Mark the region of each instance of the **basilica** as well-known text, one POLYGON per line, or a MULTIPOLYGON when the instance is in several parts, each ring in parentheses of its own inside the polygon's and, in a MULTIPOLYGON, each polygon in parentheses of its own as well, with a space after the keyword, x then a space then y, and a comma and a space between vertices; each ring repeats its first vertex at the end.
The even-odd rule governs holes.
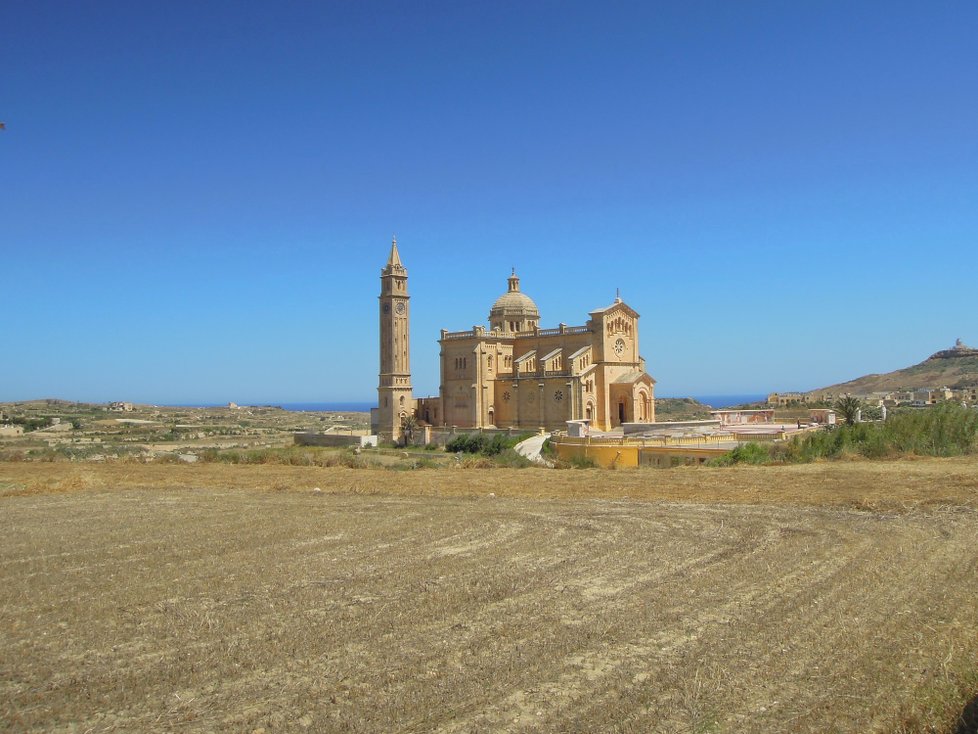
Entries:
POLYGON ((515 271, 508 277, 506 290, 489 309, 489 327, 477 326, 467 331, 440 331, 440 388, 438 397, 414 398, 412 394, 409 354, 410 299, 407 288, 408 273, 402 262, 394 239, 386 267, 381 270, 380 319, 380 368, 377 409, 373 413, 373 428, 382 440, 401 440, 405 424, 426 424, 433 427, 542 429, 551 430, 566 429, 568 421, 584 421, 596 430, 607 431, 628 422, 654 423, 654 380, 647 372, 639 350, 638 327, 639 314, 617 297, 611 305, 591 311, 584 325, 540 328, 540 313, 534 301, 522 291, 515 271))

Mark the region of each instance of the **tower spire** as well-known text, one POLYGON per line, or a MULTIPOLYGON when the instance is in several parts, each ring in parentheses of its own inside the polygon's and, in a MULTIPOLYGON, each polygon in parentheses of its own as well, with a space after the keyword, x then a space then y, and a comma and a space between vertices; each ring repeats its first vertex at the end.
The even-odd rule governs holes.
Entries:
POLYGON ((386 440, 397 441, 402 437, 402 425, 415 411, 415 401, 412 396, 409 343, 410 297, 408 293, 408 273, 401 261, 394 235, 387 264, 381 272, 381 290, 379 298, 380 365, 378 388, 378 406, 376 421, 372 416, 371 425, 375 432, 386 440))
POLYGON ((396 233, 392 238, 392 243, 391 250, 388 262, 388 267, 403 267, 399 254, 397 246, 396 233))

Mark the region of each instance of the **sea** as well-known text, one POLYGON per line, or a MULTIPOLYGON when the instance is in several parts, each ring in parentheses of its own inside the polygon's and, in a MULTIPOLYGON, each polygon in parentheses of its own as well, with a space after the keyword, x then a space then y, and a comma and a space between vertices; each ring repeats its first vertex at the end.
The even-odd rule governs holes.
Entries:
MULTIPOLYGON (((276 407, 295 412, 357 412, 366 413, 376 406, 376 402, 368 402, 351 401, 347 402, 298 402, 276 403, 242 404, 242 408, 250 405, 276 407)), ((767 394, 728 394, 720 395, 713 394, 709 395, 675 396, 656 396, 674 398, 691 397, 699 402, 717 409, 725 408, 730 406, 761 402, 766 402, 767 394)), ((173 405, 168 407, 200 407, 204 408, 225 407, 228 403, 188 404, 173 405)))
POLYGON ((756 403, 766 403, 767 399, 767 394, 709 394, 707 395, 677 396, 661 396, 657 395, 656 397, 691 397, 703 404, 708 405, 716 409, 726 408, 732 406, 756 403))
MULTIPOLYGON (((296 403, 282 403, 277 406, 290 411, 357 412, 369 412, 371 408, 376 406, 376 402, 298 402, 296 403)), ((737 394, 719 395, 713 394, 711 395, 674 396, 663 396, 667 397, 691 397, 718 410, 729 406, 760 402, 766 402, 767 394, 737 394)))

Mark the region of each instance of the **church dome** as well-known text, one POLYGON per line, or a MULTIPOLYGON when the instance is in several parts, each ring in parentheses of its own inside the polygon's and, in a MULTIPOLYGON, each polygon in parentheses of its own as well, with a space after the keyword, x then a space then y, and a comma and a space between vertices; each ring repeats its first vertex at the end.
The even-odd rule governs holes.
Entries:
POLYGON ((508 279, 508 291, 499 297, 492 306, 489 316, 490 328, 508 332, 529 331, 538 324, 540 316, 538 308, 532 299, 519 289, 519 280, 514 271, 508 279))

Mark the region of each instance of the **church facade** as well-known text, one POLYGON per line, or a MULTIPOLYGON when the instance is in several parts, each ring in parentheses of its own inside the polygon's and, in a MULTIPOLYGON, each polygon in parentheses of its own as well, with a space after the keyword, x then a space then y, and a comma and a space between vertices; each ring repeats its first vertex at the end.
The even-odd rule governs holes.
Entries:
POLYGON ((378 415, 381 438, 400 439, 400 427, 408 416, 436 427, 479 428, 564 429, 570 420, 585 420, 597 430, 606 431, 628 422, 655 422, 654 380, 647 372, 639 350, 638 313, 618 297, 608 306, 591 311, 584 325, 540 328, 540 314, 535 302, 522 291, 515 271, 508 277, 506 290, 489 309, 489 327, 478 326, 466 331, 440 331, 440 387, 438 397, 411 399, 407 352, 407 277, 394 241, 387 266, 381 273, 381 365, 378 415))

